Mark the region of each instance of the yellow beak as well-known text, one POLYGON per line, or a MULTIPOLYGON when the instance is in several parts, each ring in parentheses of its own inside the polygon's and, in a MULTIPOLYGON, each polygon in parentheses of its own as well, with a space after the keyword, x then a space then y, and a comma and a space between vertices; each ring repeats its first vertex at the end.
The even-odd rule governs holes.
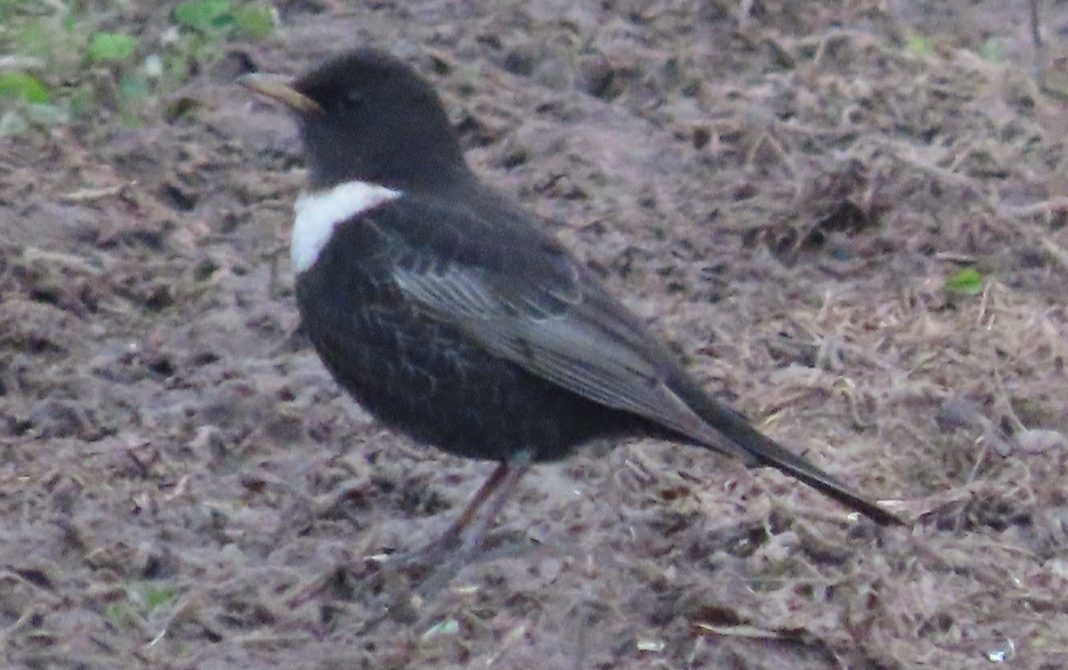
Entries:
POLYGON ((304 114, 323 115, 324 111, 318 103, 295 89, 291 78, 281 75, 262 73, 251 73, 239 77, 235 82, 257 93, 280 102, 292 110, 304 114))

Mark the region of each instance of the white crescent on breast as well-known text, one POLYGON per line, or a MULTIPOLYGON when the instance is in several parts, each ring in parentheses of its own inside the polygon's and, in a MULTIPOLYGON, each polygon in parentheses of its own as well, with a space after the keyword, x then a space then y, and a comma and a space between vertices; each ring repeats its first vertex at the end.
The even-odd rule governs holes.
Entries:
POLYGON ((319 255, 330 239, 337 225, 355 216, 400 197, 402 192, 376 184, 359 181, 343 183, 325 190, 302 193, 295 203, 295 220, 291 236, 290 258, 295 272, 299 274, 314 265, 319 255))

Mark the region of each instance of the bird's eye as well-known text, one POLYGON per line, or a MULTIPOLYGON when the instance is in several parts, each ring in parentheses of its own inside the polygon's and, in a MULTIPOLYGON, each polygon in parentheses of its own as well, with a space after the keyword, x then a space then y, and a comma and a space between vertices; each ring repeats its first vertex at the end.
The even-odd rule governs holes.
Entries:
POLYGON ((363 104, 363 96, 359 91, 351 90, 345 93, 342 101, 344 106, 349 109, 353 109, 357 108, 363 104))

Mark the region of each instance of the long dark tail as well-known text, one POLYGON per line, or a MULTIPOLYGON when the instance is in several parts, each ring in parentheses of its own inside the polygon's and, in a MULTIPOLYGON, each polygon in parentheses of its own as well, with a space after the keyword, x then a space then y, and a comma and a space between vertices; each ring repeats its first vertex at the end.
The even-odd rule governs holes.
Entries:
POLYGON ((790 452, 756 430, 744 416, 710 398, 702 391, 692 387, 687 395, 687 401, 697 414, 739 450, 749 455, 762 465, 773 467, 796 478, 846 506, 868 517, 880 525, 906 525, 904 521, 840 482, 829 474, 797 455, 790 452))

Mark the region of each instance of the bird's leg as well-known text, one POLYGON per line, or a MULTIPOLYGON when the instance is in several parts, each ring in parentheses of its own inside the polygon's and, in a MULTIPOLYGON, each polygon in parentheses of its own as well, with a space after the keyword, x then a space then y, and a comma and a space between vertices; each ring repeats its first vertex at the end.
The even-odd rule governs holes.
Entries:
MULTIPOLYGON (((504 462, 491 476, 497 475, 498 470, 504 469, 499 481, 495 483, 496 495, 490 504, 488 513, 484 514, 479 524, 472 529, 464 540, 460 550, 461 555, 471 555, 477 550, 486 532, 495 521, 515 489, 520 479, 530 469, 529 458, 525 458, 511 463, 504 462)), ((469 518, 467 524, 471 523, 469 518)))
POLYGON ((494 522, 514 490, 518 482, 529 468, 531 458, 523 453, 499 464, 473 496, 461 513, 440 536, 420 549, 403 555, 395 555, 389 560, 393 565, 426 568, 446 562, 465 562, 477 553, 484 535, 494 522), (474 523, 480 511, 484 511, 477 523, 474 523))
POLYGON ((435 543, 445 547, 454 547, 459 543, 464 531, 470 524, 476 516, 478 511, 508 477, 510 471, 508 461, 502 461, 495 469, 473 496, 465 508, 440 537, 435 543))
MULTIPOLYGON (((460 514, 441 535, 420 549, 390 556, 386 565, 414 574, 423 583, 420 590, 426 595, 435 592, 448 581, 465 562, 477 552, 483 535, 499 514, 518 481, 529 468, 530 458, 523 456, 499 464, 476 492, 460 514), (475 519, 478 512, 495 495, 488 512, 464 539, 465 532, 475 519)), ((292 607, 297 607, 328 587, 338 572, 331 572, 299 590, 289 601, 292 607)), ((379 563, 378 559, 372 559, 372 563, 379 563)))
POLYGON ((441 535, 423 547, 412 552, 391 557, 390 562, 395 565, 421 566, 428 567, 440 563, 447 558, 468 558, 476 551, 484 533, 490 527, 514 489, 516 484, 528 468, 529 458, 523 457, 500 463, 476 492, 460 514, 441 535), (470 526, 489 501, 489 512, 469 531, 470 526), (458 550, 457 556, 451 556, 458 550))

